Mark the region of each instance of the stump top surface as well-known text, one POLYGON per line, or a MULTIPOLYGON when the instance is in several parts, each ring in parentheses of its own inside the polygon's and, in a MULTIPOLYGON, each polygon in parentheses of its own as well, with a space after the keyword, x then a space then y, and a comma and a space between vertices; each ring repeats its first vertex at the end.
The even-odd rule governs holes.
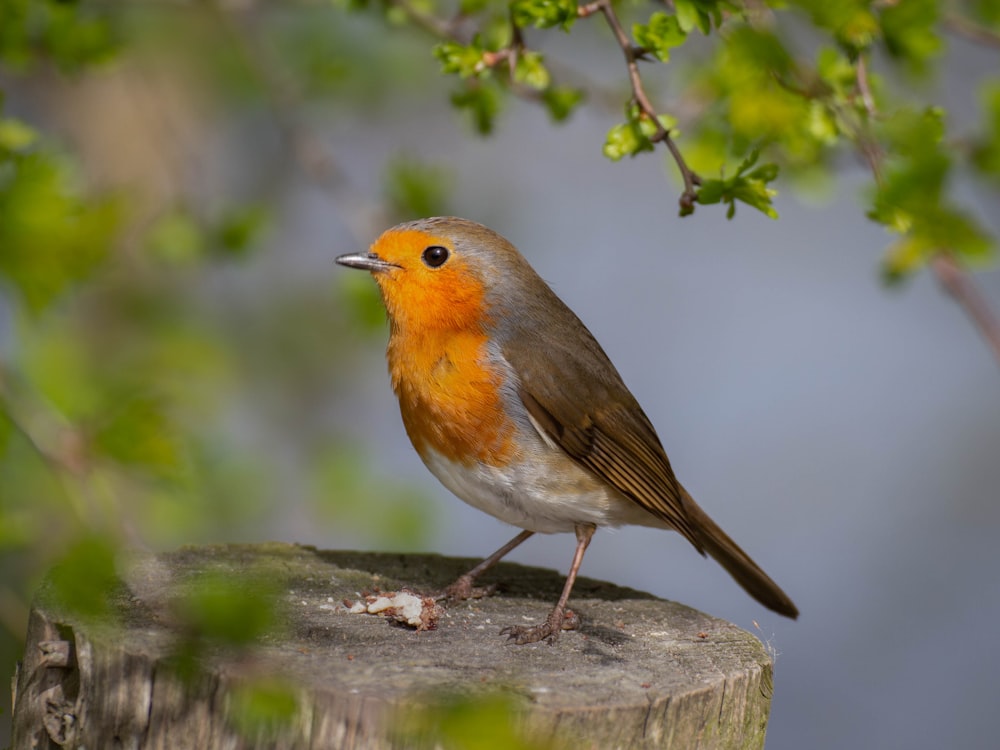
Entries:
POLYGON ((478 561, 430 555, 321 551, 304 545, 270 544, 193 547, 136 561, 128 576, 128 593, 118 601, 126 628, 111 634, 130 650, 167 654, 177 635, 169 630, 168 604, 190 582, 209 571, 265 592, 279 579, 285 614, 282 632, 265 637, 253 670, 272 668, 303 687, 359 693, 390 700, 414 693, 510 689, 542 708, 631 705, 650 697, 716 690, 726 681, 762 671, 761 690, 770 689, 770 660, 762 644, 752 635, 727 622, 641 592, 585 578, 578 579, 569 605, 582 619, 580 630, 564 632, 555 644, 514 645, 497 633, 506 625, 544 620, 561 589, 564 578, 554 571, 502 563, 483 577, 483 583, 500 582, 502 591, 488 598, 448 605, 435 630, 416 632, 373 615, 350 613, 342 600, 356 601, 362 591, 407 589, 419 592, 440 589, 478 561))

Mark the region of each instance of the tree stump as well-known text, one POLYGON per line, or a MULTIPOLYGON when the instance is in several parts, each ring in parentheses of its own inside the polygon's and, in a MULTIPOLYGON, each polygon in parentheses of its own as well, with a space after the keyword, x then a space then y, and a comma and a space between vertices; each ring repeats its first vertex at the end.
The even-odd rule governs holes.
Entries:
MULTIPOLYGON (((405 718, 420 710, 433 721, 435 708, 460 699, 469 711, 499 695, 509 709, 500 716, 533 742, 522 747, 625 748, 763 748, 772 688, 772 662, 758 639, 726 622, 651 595, 584 578, 578 580, 570 604, 581 620, 578 630, 565 632, 555 644, 513 645, 497 633, 505 625, 545 619, 564 581, 557 572, 503 563, 484 578, 503 585, 499 594, 447 606, 433 630, 415 631, 367 614, 352 614, 342 600, 357 601, 364 590, 435 591, 478 562, 437 556, 324 551, 297 545, 265 544, 190 548, 133 562, 121 590, 112 594, 114 623, 86 621, 62 610, 44 587, 31 612, 25 657, 15 678, 14 750, 31 748, 146 749, 284 748, 288 749, 434 747, 419 725, 405 718), (207 569, 253 590, 273 590, 277 580, 283 601, 282 626, 242 651, 223 646, 200 653, 198 673, 187 677, 169 666, 183 635, 169 613, 186 583, 207 569), (262 675, 292 687, 296 701, 289 721, 251 731, 234 719, 237 691, 262 675)), ((495 717, 482 719, 482 731, 497 732, 495 717)))

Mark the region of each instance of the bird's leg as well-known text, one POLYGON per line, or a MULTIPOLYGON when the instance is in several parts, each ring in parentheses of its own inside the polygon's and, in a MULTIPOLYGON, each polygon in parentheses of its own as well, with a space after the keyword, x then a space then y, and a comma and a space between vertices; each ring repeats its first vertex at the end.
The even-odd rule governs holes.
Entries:
POLYGON ((442 600, 460 601, 471 598, 480 598, 491 595, 496 588, 495 584, 487 587, 474 587, 473 584, 476 578, 492 567, 506 555, 533 535, 535 532, 526 530, 521 532, 499 549, 476 566, 461 576, 454 582, 435 595, 435 599, 442 600))
POLYGON ((519 645, 537 642, 546 639, 554 643, 562 629, 573 629, 576 625, 575 618, 571 627, 567 628, 570 619, 567 615, 566 606, 586 550, 596 529, 593 524, 575 524, 575 531, 577 542, 575 554, 560 597, 556 605, 544 623, 534 626, 515 625, 504 628, 500 634, 507 635, 519 645))

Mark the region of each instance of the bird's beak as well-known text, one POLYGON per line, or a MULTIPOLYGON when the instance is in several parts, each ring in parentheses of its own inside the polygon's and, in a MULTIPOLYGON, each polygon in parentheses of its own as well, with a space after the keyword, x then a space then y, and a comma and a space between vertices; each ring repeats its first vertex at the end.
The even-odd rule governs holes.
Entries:
POLYGON ((370 271, 374 273, 381 272, 398 267, 397 265, 386 261, 380 258, 376 254, 370 253, 363 253, 347 254, 339 256, 335 260, 338 264, 352 268, 370 271))

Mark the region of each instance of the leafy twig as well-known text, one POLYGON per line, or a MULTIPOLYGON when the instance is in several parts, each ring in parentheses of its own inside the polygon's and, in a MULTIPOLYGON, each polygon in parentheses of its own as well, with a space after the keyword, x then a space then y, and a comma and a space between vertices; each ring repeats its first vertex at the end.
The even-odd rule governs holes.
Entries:
POLYGON ((626 33, 610 0, 597 0, 579 7, 578 16, 584 19, 598 12, 602 13, 625 57, 633 99, 641 111, 654 125, 655 131, 649 139, 652 143, 663 142, 670 152, 681 174, 684 185, 684 190, 679 201, 682 215, 691 214, 697 199, 697 188, 701 183, 701 177, 689 167, 667 129, 663 127, 658 114, 647 95, 637 63, 643 55, 643 51, 635 46, 626 33))
MULTIPOLYGON (((960 267, 949 249, 943 246, 930 262, 929 266, 941 285, 964 310, 977 327, 1000 363, 1000 323, 969 274, 960 267)), ((884 154, 866 133, 859 133, 858 145, 873 174, 876 184, 883 184, 882 165, 884 154)), ((872 118, 879 116, 877 107, 869 87, 865 56, 861 54, 855 63, 857 86, 868 115, 872 118)))

